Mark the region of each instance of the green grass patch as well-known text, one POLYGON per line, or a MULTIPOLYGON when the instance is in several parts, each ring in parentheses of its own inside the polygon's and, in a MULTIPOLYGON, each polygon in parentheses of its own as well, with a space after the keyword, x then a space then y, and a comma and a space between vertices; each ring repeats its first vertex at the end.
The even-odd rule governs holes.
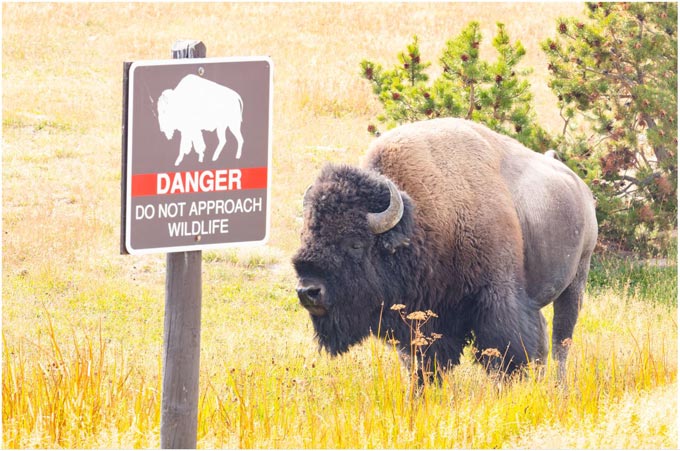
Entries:
POLYGON ((677 306, 678 293, 677 274, 677 254, 662 258, 643 261, 615 256, 595 256, 592 261, 589 275, 588 286, 591 293, 600 293, 611 288, 630 297, 635 297, 646 302, 656 302, 671 306, 677 306))

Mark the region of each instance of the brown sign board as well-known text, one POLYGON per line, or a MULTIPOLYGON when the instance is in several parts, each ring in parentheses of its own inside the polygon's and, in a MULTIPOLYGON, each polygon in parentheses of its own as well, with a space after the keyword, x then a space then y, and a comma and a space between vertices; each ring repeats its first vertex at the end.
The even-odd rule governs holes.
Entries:
POLYGON ((127 107, 124 142, 123 209, 123 251, 133 254, 157 252, 181 252, 251 244, 262 244, 268 239, 271 183, 272 95, 272 61, 266 57, 246 58, 208 58, 133 62, 128 68, 125 103, 127 107))

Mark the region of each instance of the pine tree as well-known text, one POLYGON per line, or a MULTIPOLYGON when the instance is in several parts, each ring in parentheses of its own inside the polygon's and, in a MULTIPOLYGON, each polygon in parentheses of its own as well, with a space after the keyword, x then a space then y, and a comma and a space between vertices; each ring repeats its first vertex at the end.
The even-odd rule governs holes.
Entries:
POLYGON ((558 20, 556 37, 545 41, 542 46, 549 59, 550 86, 557 95, 564 126, 558 149, 567 156, 569 165, 582 175, 592 188, 598 200, 598 215, 601 236, 628 248, 647 250, 662 236, 662 232, 677 228, 677 3, 587 3, 587 19, 563 18, 558 20))
MULTIPOLYGON (((488 62, 480 59, 479 48, 482 37, 478 22, 470 22, 458 36, 446 42, 440 61, 442 73, 430 84, 426 71, 431 63, 422 61, 416 35, 405 51, 398 54, 398 63, 390 70, 384 70, 381 65, 365 60, 361 62, 361 75, 372 83, 373 90, 383 105, 385 113, 377 118, 391 128, 399 124, 438 117, 462 117, 483 123, 500 132, 513 137, 534 150, 545 151, 551 144, 548 134, 536 123, 535 114, 531 106, 532 96, 529 84, 525 77, 531 72, 516 67, 526 52, 520 41, 512 44, 503 24, 498 23, 493 45, 498 54, 496 61, 488 62)), ((369 125, 369 131, 375 133, 377 129, 375 125, 369 125)))

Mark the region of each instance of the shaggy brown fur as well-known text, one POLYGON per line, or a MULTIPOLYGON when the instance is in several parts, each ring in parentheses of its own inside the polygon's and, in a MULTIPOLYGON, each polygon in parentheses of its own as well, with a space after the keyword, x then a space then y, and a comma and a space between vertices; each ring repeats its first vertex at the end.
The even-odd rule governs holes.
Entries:
MULTIPOLYGON (((598 231, 591 193, 585 184, 561 162, 526 149, 519 143, 475 123, 459 119, 441 119, 404 125, 383 135, 370 146, 362 169, 327 166, 310 193, 312 206, 307 213, 302 247, 294 259, 302 287, 319 287, 319 301, 324 307, 311 313, 320 344, 334 353, 343 351, 378 327, 374 319, 382 302, 405 304, 409 310, 430 309, 440 315, 430 328, 445 336, 431 349, 441 363, 456 364, 465 343, 474 338, 481 359, 483 349, 496 348, 504 355, 503 367, 510 369, 529 360, 545 361, 547 350, 545 323, 540 308, 555 300, 553 350, 563 372, 566 353, 561 344, 572 335, 598 231), (401 190, 405 205, 404 218, 394 229, 376 237, 365 233, 365 213, 384 209, 388 203, 386 189, 378 174, 388 177, 401 190), (359 242, 350 245, 361 249, 360 260, 342 244, 344 238, 356 236, 359 242), (352 273, 351 264, 363 266, 363 270, 352 273)), ((391 314, 382 318, 397 336, 408 336, 391 314)))

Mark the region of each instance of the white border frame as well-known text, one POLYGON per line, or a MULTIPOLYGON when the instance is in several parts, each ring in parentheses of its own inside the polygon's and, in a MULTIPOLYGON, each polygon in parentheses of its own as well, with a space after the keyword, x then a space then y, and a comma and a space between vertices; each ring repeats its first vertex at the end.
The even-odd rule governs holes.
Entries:
POLYGON ((269 239, 271 227, 272 144, 273 140, 273 75, 274 67, 273 62, 269 56, 255 56, 251 57, 231 57, 195 58, 160 60, 134 61, 129 68, 128 89, 127 134, 127 153, 126 176, 126 201, 125 248, 129 254, 136 255, 155 253, 167 253, 240 247, 251 247, 265 244, 269 239), (180 246, 134 249, 131 244, 131 216, 132 157, 133 153, 132 139, 133 123, 133 100, 134 72, 137 67, 147 67, 151 66, 224 63, 253 62, 266 62, 269 66, 269 106, 267 165, 267 175, 265 231, 263 240, 255 241, 186 245, 180 246))

